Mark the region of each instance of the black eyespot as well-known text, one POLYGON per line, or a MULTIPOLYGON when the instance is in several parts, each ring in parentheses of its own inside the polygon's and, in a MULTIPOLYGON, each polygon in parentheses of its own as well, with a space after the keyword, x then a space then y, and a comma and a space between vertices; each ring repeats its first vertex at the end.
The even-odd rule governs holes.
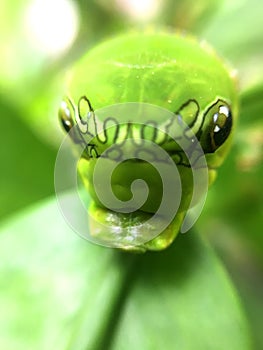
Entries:
POLYGON ((219 113, 216 113, 213 117, 213 124, 214 128, 211 132, 211 140, 215 149, 216 149, 224 143, 228 137, 230 133, 232 126, 232 115, 230 109, 227 105, 223 105, 219 107, 219 113))
POLYGON ((58 113, 59 118, 66 132, 69 132, 74 125, 74 121, 73 119, 74 115, 73 108, 69 100, 65 99, 63 100, 62 100, 58 113))
POLYGON ((212 153, 216 151, 227 139, 230 134, 232 127, 232 115, 230 107, 227 103, 222 100, 219 100, 214 104, 205 112, 204 119, 204 124, 202 130, 202 134, 200 138, 201 144, 205 153, 212 153))
POLYGON ((69 135, 72 140, 75 144, 82 144, 86 145, 85 140, 84 140, 77 122, 76 119, 76 111, 73 102, 67 97, 62 100, 58 113, 58 115, 64 129, 69 135))

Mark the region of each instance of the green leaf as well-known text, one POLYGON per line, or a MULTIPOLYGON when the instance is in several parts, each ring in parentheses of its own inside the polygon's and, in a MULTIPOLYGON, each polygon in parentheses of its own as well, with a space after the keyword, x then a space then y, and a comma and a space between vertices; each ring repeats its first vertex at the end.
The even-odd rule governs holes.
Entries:
POLYGON ((22 213, 1 227, 0 234, 0 252, 1 256, 0 291, 0 348, 10 350, 39 349, 72 349, 77 350, 92 349, 182 349, 187 350, 210 349, 250 349, 250 344, 248 331, 236 293, 227 275, 211 249, 194 232, 179 236, 172 247, 160 253, 147 253, 143 255, 135 255, 97 246, 85 241, 72 232, 63 219, 54 199, 22 213))
POLYGON ((15 106, 8 104, 0 95, 0 109, 1 119, 0 138, 1 142, 0 153, 0 162, 1 166, 0 179, 1 188, 0 203, 0 218, 36 201, 50 195, 54 192, 53 168, 56 157, 56 152, 38 139, 32 132, 28 126, 23 123, 19 117, 21 110, 15 106))
POLYGON ((222 1, 217 0, 213 0, 209 1, 203 0, 196 1, 192 0, 177 1, 171 0, 164 0, 157 18, 159 26, 161 24, 168 26, 172 26, 177 29, 188 30, 192 33, 197 33, 209 23, 222 5, 222 1))
MULTIPOLYGON (((0 303, 1 307, 0 326, 0 348, 9 350, 14 349, 65 349, 76 329, 79 331, 83 325, 82 316, 89 317, 88 337, 91 344, 104 333, 105 321, 107 325, 108 314, 114 306, 114 298, 120 294, 119 289, 123 283, 128 267, 118 263, 120 253, 93 245, 84 241, 71 231, 63 219, 59 211, 55 200, 49 203, 38 208, 30 210, 19 216, 1 229, 0 245, 1 265, 1 286, 0 303)), ((130 256, 126 260, 134 257, 130 256)))
POLYGON ((263 104, 263 98, 262 100, 263 92, 263 82, 262 80, 261 84, 256 85, 247 90, 241 94, 240 119, 240 121, 241 127, 245 127, 245 128, 252 124, 259 123, 261 124, 261 130, 263 130, 263 122, 262 118, 263 104))
POLYGON ((236 58, 244 57, 248 57, 257 52, 262 52, 262 37, 263 29, 261 25, 262 11, 262 0, 235 0, 233 1, 224 1, 220 9, 216 14, 214 18, 204 30, 203 33, 210 42, 214 43, 216 47, 220 49, 224 52, 232 55, 236 58))
POLYGON ((221 265, 210 248, 199 239, 195 232, 180 236, 171 248, 157 256, 153 254, 147 256, 138 263, 137 268, 140 272, 127 301, 120 319, 112 349, 196 349, 249 349, 246 327, 242 319, 239 302, 226 274, 221 265))
POLYGON ((224 1, 220 9, 215 15, 213 19, 202 32, 201 36, 214 46, 220 54, 225 56, 234 66, 238 71, 241 90, 244 90, 253 84, 262 82, 263 67, 262 60, 263 51, 262 41, 263 31, 262 20, 263 2, 260 0, 235 0, 231 1, 224 1))

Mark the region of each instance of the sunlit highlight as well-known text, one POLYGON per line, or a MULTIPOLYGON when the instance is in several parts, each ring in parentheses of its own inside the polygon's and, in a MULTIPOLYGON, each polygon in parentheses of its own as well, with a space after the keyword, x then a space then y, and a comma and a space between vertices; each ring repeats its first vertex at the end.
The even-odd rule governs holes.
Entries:
POLYGON ((70 0, 33 0, 26 10, 25 23, 26 29, 28 36, 34 47, 48 55, 55 56, 60 54, 64 51, 71 45, 75 38, 78 30, 79 20, 76 5, 70 0))
POLYGON ((115 0, 118 7, 120 11, 125 12, 131 19, 136 20, 142 21, 149 20, 153 19, 158 13, 161 5, 161 0, 115 0))

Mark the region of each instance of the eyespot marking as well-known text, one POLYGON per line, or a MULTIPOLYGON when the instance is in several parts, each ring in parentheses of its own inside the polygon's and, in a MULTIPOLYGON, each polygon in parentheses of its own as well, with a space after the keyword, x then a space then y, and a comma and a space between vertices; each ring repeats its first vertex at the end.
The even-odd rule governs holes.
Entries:
MULTIPOLYGON (((185 123, 185 118, 188 122, 188 128, 183 133, 184 137, 189 141, 188 152, 193 153, 195 149, 195 141, 191 136, 192 132, 201 144, 204 153, 212 153, 224 143, 230 133, 232 126, 232 117, 230 107, 225 101, 219 99, 208 107, 204 113, 200 115, 200 107, 198 103, 195 99, 189 99, 175 112, 174 116, 163 125, 165 131, 161 132, 158 128, 158 123, 154 120, 148 120, 138 131, 138 126, 131 121, 121 125, 116 118, 109 116, 102 123, 99 128, 97 119, 93 108, 89 100, 86 96, 81 96, 76 108, 73 103, 68 97, 62 101, 59 113, 64 129, 69 132, 75 124, 77 127, 72 136, 73 141, 77 144, 81 144, 85 143, 87 159, 100 157, 100 145, 112 144, 116 144, 118 154, 117 159, 121 158, 121 148, 129 137, 132 140, 135 147, 143 147, 143 140, 146 139, 156 143, 166 149, 170 156, 176 155, 179 151, 171 148, 174 142, 182 138, 177 132, 178 125, 185 123), (92 137, 92 143, 85 141, 85 135, 92 137), (170 138, 166 135, 172 135, 173 139, 170 138)), ((173 158, 179 160, 178 165, 189 166, 187 161, 180 153, 180 157, 173 158)), ((104 152, 104 157, 110 154, 104 152)))
POLYGON ((227 139, 231 132, 232 128, 232 116, 231 109, 228 103, 221 99, 219 99, 209 107, 205 112, 203 117, 203 121, 202 130, 200 130, 200 135, 199 139, 205 153, 214 153, 227 139))

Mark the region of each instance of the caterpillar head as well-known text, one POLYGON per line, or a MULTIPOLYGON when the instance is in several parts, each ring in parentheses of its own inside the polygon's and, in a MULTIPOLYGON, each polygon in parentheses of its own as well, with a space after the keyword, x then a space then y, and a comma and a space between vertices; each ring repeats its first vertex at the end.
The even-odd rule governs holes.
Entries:
MULTIPOLYGON (((169 33, 138 34, 121 35, 97 46, 79 61, 69 74, 68 85, 69 95, 62 102, 59 113, 61 122, 75 144, 81 146, 83 150, 78 166, 79 173, 93 200, 90 209, 96 222, 103 223, 103 229, 93 227, 94 232, 103 239, 107 236, 105 225, 111 233, 108 239, 116 242, 115 246, 125 249, 163 249, 171 243, 178 232, 189 207, 195 205, 203 193, 197 194, 194 201, 192 200, 195 183, 193 179, 193 169, 199 169, 199 178, 205 177, 204 167, 212 183, 217 169, 224 160, 231 142, 237 114, 237 100, 235 84, 228 69, 210 48, 202 45, 192 38, 169 33), (154 217, 164 200, 171 204, 165 205, 168 212, 172 202, 176 202, 177 208, 171 220, 163 231, 147 235, 149 218, 154 217), (143 203, 139 193, 144 193, 142 181, 137 190, 139 200, 130 200, 134 196, 132 185, 138 178, 148 185, 147 197, 143 203), (168 178, 170 191, 164 196, 164 187, 163 174, 171 173, 175 164, 178 176, 168 178), (119 205, 110 205, 110 199, 102 194, 107 192, 109 185, 119 205), (156 169, 158 162, 164 164, 160 175, 156 169), (132 232, 127 239, 127 224, 132 232), (111 174, 111 182, 106 180, 107 174, 111 174), (146 238, 141 240, 145 232, 146 238), (115 165, 114 171, 109 171, 115 165), (122 208, 120 202, 124 203, 122 208)), ((155 225, 165 219, 166 215, 164 211, 154 220, 155 225)))

